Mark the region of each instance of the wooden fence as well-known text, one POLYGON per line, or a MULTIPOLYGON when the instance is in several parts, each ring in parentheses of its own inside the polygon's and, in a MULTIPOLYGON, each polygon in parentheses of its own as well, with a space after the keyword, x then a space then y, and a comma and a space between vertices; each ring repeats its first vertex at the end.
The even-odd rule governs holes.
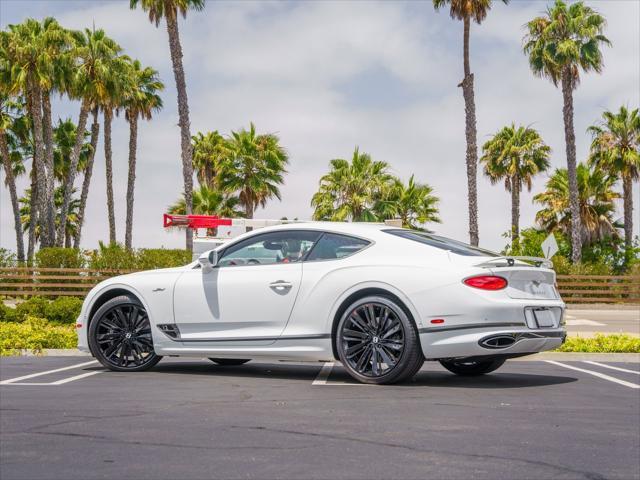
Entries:
POLYGON ((114 276, 133 272, 133 270, 123 270, 107 269, 99 270, 68 268, 43 268, 17 267, 15 268, 0 268, 0 296, 22 297, 27 296, 71 296, 84 297, 92 287, 101 281, 114 276))
MULTIPOLYGON (((0 296, 9 297, 48 296, 74 296, 83 297, 94 286, 100 281, 113 276, 132 272, 132 270, 115 270, 111 269, 99 270, 82 269, 17 267, 19 268, 0 268, 0 296)), ((567 303, 617 303, 640 304, 640 276, 558 275, 557 280, 559 289, 563 299, 567 303)))
POLYGON ((567 303, 617 303, 640 304, 640 276, 618 276, 588 275, 557 275, 557 281, 559 290, 563 299, 567 303))

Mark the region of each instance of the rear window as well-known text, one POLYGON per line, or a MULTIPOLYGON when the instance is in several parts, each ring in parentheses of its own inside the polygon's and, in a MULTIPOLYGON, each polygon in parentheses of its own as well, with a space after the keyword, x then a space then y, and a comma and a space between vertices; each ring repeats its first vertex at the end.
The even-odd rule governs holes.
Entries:
POLYGON ((370 244, 369 241, 354 237, 331 233, 324 233, 322 237, 312 249, 305 261, 313 261, 339 259, 353 254, 361 250, 370 244))
POLYGON ((496 253, 466 244, 458 241, 424 232, 408 230, 385 230, 386 233, 417 242, 454 253, 455 254, 465 256, 481 256, 500 257, 496 253))

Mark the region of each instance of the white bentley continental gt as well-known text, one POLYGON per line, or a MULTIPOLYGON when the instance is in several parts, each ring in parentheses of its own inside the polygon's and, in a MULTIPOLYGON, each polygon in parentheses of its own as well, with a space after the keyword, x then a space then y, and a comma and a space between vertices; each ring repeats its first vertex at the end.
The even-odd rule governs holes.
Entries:
POLYGON ((555 284, 555 272, 536 263, 505 257, 433 234, 377 224, 312 222, 280 225, 249 232, 199 257, 198 261, 183 267, 140 272, 108 279, 89 291, 77 322, 80 349, 90 353, 110 370, 134 372, 149 369, 164 356, 206 357, 221 365, 240 365, 251 360, 328 361, 339 360, 352 377, 364 383, 386 384, 409 380, 427 360, 439 361, 447 370, 460 375, 479 375, 495 371, 508 359, 556 348, 562 344, 566 335, 563 318, 564 306, 555 284))

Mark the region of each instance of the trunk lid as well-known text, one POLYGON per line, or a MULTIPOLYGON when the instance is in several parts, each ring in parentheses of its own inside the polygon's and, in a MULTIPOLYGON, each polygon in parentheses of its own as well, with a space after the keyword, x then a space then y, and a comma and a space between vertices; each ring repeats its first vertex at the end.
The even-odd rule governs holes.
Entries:
POLYGON ((531 266, 521 266, 515 265, 511 267, 494 267, 489 269, 492 274, 504 277, 509 282, 505 292, 510 298, 519 299, 534 299, 559 300, 560 297, 555 286, 555 273, 553 270, 538 268, 531 266))

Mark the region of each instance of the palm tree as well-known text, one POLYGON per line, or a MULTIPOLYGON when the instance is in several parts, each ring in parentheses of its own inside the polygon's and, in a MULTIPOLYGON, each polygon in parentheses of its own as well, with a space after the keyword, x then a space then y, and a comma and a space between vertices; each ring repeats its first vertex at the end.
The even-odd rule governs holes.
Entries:
MULTIPOLYGON (((71 154, 70 167, 64 185, 64 194, 60 214, 62 221, 58 223, 58 231, 56 245, 61 247, 64 236, 64 227, 73 189, 73 186, 84 138, 84 134, 89 113, 93 109, 107 102, 114 83, 114 59, 121 50, 120 46, 106 35, 103 30, 95 30, 85 29, 84 32, 72 32, 75 45, 73 53, 77 60, 69 92, 72 97, 81 100, 79 119, 77 125, 77 137, 71 154)), ((91 171, 87 169, 87 174, 91 177, 91 171)))
MULTIPOLYGON (((27 99, 27 108, 32 121, 33 137, 34 141, 33 174, 35 193, 31 199, 31 210, 45 227, 41 237, 41 243, 45 246, 53 244, 50 209, 51 199, 46 198, 49 191, 46 155, 43 133, 43 88, 46 89, 51 79, 53 68, 50 45, 63 31, 55 19, 49 17, 40 22, 34 19, 27 19, 21 24, 9 25, 7 31, 1 32, 1 49, 9 66, 9 93, 14 94, 23 92, 27 99)), ((29 252, 33 251, 33 241, 35 237, 30 231, 30 243, 29 252)))
MULTIPOLYGON (((78 220, 77 213, 80 201, 76 198, 72 198, 65 225, 63 239, 63 245, 70 249, 72 238, 76 235, 78 226, 78 220)), ((31 189, 26 189, 23 197, 19 201, 22 206, 20 210, 22 224, 24 229, 31 229, 32 225, 31 218, 30 199, 31 193, 31 189)), ((60 207, 62 206, 64 195, 64 186, 59 186, 54 191, 54 197, 55 201, 54 205, 56 213, 56 225, 59 230, 59 223, 61 218, 60 213, 60 207)), ((41 234, 41 226, 36 224, 34 230, 37 239, 41 234)))
MULTIPOLYGON (((606 238, 618 236, 618 225, 613 218, 615 214, 615 201, 621 195, 613 190, 616 178, 598 169, 590 169, 587 165, 580 163, 577 167, 577 175, 579 195, 579 213, 581 217, 581 247, 606 238)), ((568 173, 567 169, 562 168, 556 170, 547 182, 545 191, 534 196, 534 202, 545 206, 536 215, 536 220, 543 229, 548 232, 559 231, 568 235, 573 227, 569 188, 568 173)))
POLYGON ((283 184, 283 176, 286 172, 286 166, 288 162, 288 156, 283 147, 279 145, 279 138, 273 134, 256 135, 255 125, 251 122, 249 130, 241 130, 237 132, 232 132, 230 143, 232 158, 230 162, 224 164, 224 168, 219 172, 221 188, 227 192, 238 192, 240 203, 245 209, 246 218, 253 218, 255 210, 258 206, 264 207, 269 199, 274 198, 281 199, 279 185, 283 184))
POLYGON ((593 165, 622 180, 624 216, 625 247, 628 251, 632 248, 633 226, 633 181, 638 179, 640 175, 640 116, 637 109, 630 111, 623 105, 617 113, 608 111, 603 112, 601 122, 588 128, 593 137, 589 162, 593 165))
POLYGON ((433 194, 433 188, 426 184, 416 183, 413 174, 406 185, 398 179, 394 179, 390 186, 383 191, 382 198, 375 203, 374 210, 379 221, 396 218, 401 219, 404 227, 414 229, 420 229, 422 225, 428 222, 440 223, 438 204, 440 199, 433 194))
MULTIPOLYGON (((23 232, 20 218, 19 203, 17 194, 14 170, 14 153, 9 147, 9 133, 15 120, 13 117, 13 110, 17 110, 18 115, 22 113, 22 107, 19 103, 11 101, 3 92, 0 96, 0 155, 5 173, 5 183, 9 190, 14 218, 14 225, 16 236, 16 241, 17 259, 22 264, 25 260, 23 232)), ((0 86, 4 89, 5 84, 1 82, 0 86)))
POLYGON ((513 245, 517 244, 519 237, 520 195, 523 183, 531 191, 533 177, 549 169, 549 162, 551 150, 544 142, 537 131, 533 128, 521 126, 517 127, 513 123, 499 131, 487 142, 483 146, 483 155, 479 162, 484 165, 484 173, 493 184, 504 181, 506 190, 511 193, 512 209, 512 223, 511 236, 513 245))
POLYGON ((318 191, 312 196, 311 205, 315 210, 313 216, 314 220, 348 221, 376 221, 378 217, 376 211, 381 209, 379 201, 383 197, 385 192, 393 186, 395 178, 389 172, 389 165, 382 161, 373 161, 368 154, 360 152, 357 146, 353 153, 351 161, 343 159, 334 159, 330 161, 331 171, 320 178, 320 185, 318 191))
POLYGON ((124 99, 125 117, 129 124, 130 128, 127 193, 126 200, 127 205, 126 220, 125 247, 131 249, 132 241, 133 211, 137 145, 137 127, 139 118, 150 120, 154 111, 159 111, 162 107, 162 101, 157 92, 164 90, 164 84, 159 80, 157 71, 149 67, 142 68, 140 61, 136 60, 130 63, 130 74, 132 88, 126 93, 124 99))
POLYGON ((128 56, 116 56, 110 59, 110 73, 108 81, 108 87, 100 102, 103 112, 104 133, 103 131, 105 163, 107 205, 110 245, 116 244, 115 205, 113 187, 113 167, 112 144, 112 122, 114 114, 118 115, 129 93, 134 87, 134 74, 132 74, 130 65, 131 61, 128 56))
POLYGON ((233 156, 231 147, 228 140, 216 131, 204 133, 199 132, 192 138, 193 158, 193 165, 198 181, 201 185, 206 185, 212 188, 220 188, 219 181, 220 179, 218 175, 223 163, 228 163, 233 156))
MULTIPOLYGON (((470 243, 476 247, 479 242, 477 192, 477 135, 474 86, 474 76, 470 68, 469 42, 471 19, 480 24, 485 18, 492 5, 492 0, 433 0, 433 4, 436 11, 449 5, 450 9, 450 16, 455 19, 463 21, 463 56, 464 78, 458 86, 462 87, 465 104, 466 161, 468 189, 468 208, 470 243)), ((506 4, 510 0, 501 0, 506 4)))
MULTIPOLYGON (((135 8, 139 4, 148 13, 150 21, 158 26, 161 20, 165 18, 168 35, 170 51, 177 90, 179 121, 181 132, 181 144, 184 185, 184 192, 187 215, 192 212, 193 169, 192 160, 189 112, 185 77, 182 62, 182 49, 179 35, 178 22, 178 11, 185 17, 188 10, 202 10, 204 6, 204 0, 130 0, 130 8, 135 8)), ((186 229, 186 250, 193 251, 193 238, 191 229, 186 229)))
MULTIPOLYGON (((68 175, 68 171, 71 161, 71 155, 74 146, 77 133, 76 126, 71 119, 64 120, 59 119, 58 124, 53 130, 54 151, 53 155, 54 175, 54 179, 62 184, 68 175)), ((81 149, 80 156, 77 167, 78 173, 83 172, 86 168, 89 158, 92 153, 92 148, 90 143, 84 142, 81 149)), ((84 139, 88 138, 90 133, 85 131, 84 139)))
POLYGON ((600 73, 603 67, 603 61, 600 46, 611 44, 603 34, 606 23, 604 18, 581 1, 568 5, 561 0, 556 0, 555 5, 547 10, 546 15, 532 19, 527 25, 528 32, 524 39, 524 52, 528 55, 531 69, 538 76, 549 78, 555 86, 561 84, 564 105, 563 110, 570 202, 572 213, 571 241, 572 245, 572 260, 576 263, 581 261, 581 224, 576 161, 575 133, 573 122, 573 92, 580 82, 580 70, 585 72, 594 71, 600 73))
MULTIPOLYGON (((243 217, 243 212, 238 197, 233 195, 223 193, 202 184, 198 189, 194 190, 193 201, 193 213, 200 215, 215 215, 223 217, 243 217)), ((173 214, 182 215, 186 214, 186 205, 184 196, 168 207, 168 213, 173 214)))
POLYGON ((73 244, 73 248, 79 248, 80 246, 81 233, 84 222, 84 216, 93 168, 95 154, 99 137, 98 109, 97 106, 92 109, 92 115, 93 119, 91 127, 90 140, 90 147, 89 152, 84 169, 84 173, 80 201, 77 214, 78 222, 78 227, 74 236, 73 244))

